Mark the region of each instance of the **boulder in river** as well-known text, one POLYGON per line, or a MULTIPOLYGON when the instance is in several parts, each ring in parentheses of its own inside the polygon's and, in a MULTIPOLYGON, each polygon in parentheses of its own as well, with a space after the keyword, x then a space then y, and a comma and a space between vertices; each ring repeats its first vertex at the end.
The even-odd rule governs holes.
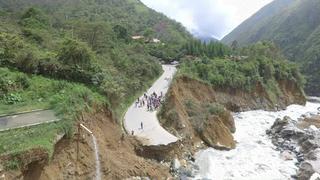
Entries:
POLYGON ((211 118, 206 123, 203 130, 202 129, 201 136, 202 140, 206 142, 209 146, 219 149, 229 150, 235 148, 235 142, 229 128, 227 128, 219 116, 215 116, 211 118))
POLYGON ((281 158, 285 160, 293 160, 294 158, 294 154, 291 152, 287 150, 283 151, 281 154, 281 158))
POLYGON ((307 162, 304 162, 300 165, 299 170, 297 176, 298 180, 309 180, 310 178, 315 172, 313 169, 312 165, 311 164, 307 162))
POLYGON ((299 180, 309 180, 312 175, 320 172, 320 133, 318 127, 317 127, 319 120, 313 119, 306 116, 304 120, 300 120, 297 122, 292 120, 288 117, 281 119, 277 119, 270 129, 267 133, 272 139, 272 143, 277 146, 278 150, 282 151, 281 156, 284 160, 290 160, 297 159, 298 161, 296 165, 300 168, 295 177, 299 180))

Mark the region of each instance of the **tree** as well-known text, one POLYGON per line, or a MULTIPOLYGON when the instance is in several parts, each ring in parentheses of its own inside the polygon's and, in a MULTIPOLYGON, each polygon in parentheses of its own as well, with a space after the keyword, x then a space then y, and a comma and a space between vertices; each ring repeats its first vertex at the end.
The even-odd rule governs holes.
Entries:
POLYGON ((93 54, 89 47, 84 43, 74 40, 68 40, 63 43, 63 44, 58 55, 58 60, 62 63, 72 67, 80 68, 85 70, 89 70, 92 66, 92 63, 94 59, 94 55, 93 54))
POLYGON ((117 25, 113 27, 113 31, 114 31, 118 39, 122 39, 126 41, 127 43, 130 39, 129 34, 127 30, 127 29, 120 25, 117 25))
POLYGON ((231 45, 231 49, 234 51, 236 51, 238 48, 238 41, 234 40, 231 45))
POLYGON ((20 22, 21 25, 25 27, 32 28, 44 28, 48 26, 49 24, 49 19, 41 10, 37 8, 31 7, 22 15, 20 22))
POLYGON ((147 28, 144 32, 143 34, 145 38, 149 39, 153 38, 153 37, 155 33, 153 29, 151 28, 147 28))
POLYGON ((104 51, 107 46, 114 40, 114 34, 112 28, 107 23, 103 22, 99 22, 85 23, 77 22, 78 26, 75 31, 80 39, 88 43, 93 50, 99 52, 99 53, 104 51))

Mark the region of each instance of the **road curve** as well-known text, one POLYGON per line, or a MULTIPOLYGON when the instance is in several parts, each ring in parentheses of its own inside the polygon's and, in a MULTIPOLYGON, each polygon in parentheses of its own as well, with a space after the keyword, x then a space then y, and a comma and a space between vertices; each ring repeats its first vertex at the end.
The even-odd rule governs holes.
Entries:
MULTIPOLYGON (((131 134, 132 130, 135 136, 142 141, 144 145, 165 145, 169 144, 178 140, 178 138, 171 134, 162 127, 159 122, 157 116, 157 111, 147 111, 146 107, 139 108, 135 106, 134 102, 129 108, 125 115, 124 120, 124 125, 127 132, 131 134), (143 129, 141 129, 141 121, 143 124, 143 129)), ((166 94, 170 85, 172 79, 176 71, 175 66, 169 65, 162 65, 164 72, 161 76, 152 86, 147 92, 147 96, 155 92, 159 95, 162 91, 164 95, 166 94)))

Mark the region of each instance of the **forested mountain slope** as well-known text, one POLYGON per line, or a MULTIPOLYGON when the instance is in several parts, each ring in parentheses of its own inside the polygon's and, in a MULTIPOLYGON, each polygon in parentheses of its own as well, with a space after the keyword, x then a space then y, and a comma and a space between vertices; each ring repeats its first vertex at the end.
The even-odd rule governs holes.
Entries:
POLYGON ((82 22, 92 22, 101 21, 106 22, 114 26, 120 24, 126 28, 133 35, 143 35, 146 31, 151 30, 154 34, 155 37, 160 38, 165 41, 169 41, 179 43, 186 40, 190 36, 180 24, 169 19, 165 16, 154 11, 148 8, 138 0, 86 0, 82 1, 74 0, 58 0, 54 1, 42 0, 25 0, 27 1, 15 0, 10 1, 4 0, 0 0, 0 8, 2 11, 17 12, 25 10, 25 8, 32 6, 38 6, 45 10, 50 16, 52 26, 58 28, 68 23, 79 20, 82 22))
POLYGON ((289 60, 295 61, 302 65, 302 69, 308 80, 306 89, 309 94, 319 95, 320 84, 318 79, 320 78, 319 73, 314 70, 320 68, 319 58, 320 54, 319 45, 320 11, 320 0, 276 0, 263 8, 258 12, 239 26, 222 40, 224 42, 230 44, 236 40, 241 46, 263 40, 269 40, 274 42, 278 45, 289 60))
MULTIPOLYGON (((191 36, 181 25, 150 9, 137 0, 53 0, 0 0, 0 114, 12 113, 37 109, 52 109, 61 120, 56 123, 42 125, 24 129, 0 132, 0 159, 3 154, 9 155, 13 154, 20 155, 35 148, 42 149, 49 158, 54 152, 55 139, 58 134, 64 134, 71 139, 77 123, 81 113, 108 112, 108 123, 120 122, 121 115, 132 101, 154 81, 162 72, 160 61, 170 61, 175 60, 183 46, 187 43, 191 36), (144 39, 134 40, 131 36, 144 36, 144 39), (161 42, 153 41, 157 37, 161 42)), ((0 164, 11 169, 22 167, 21 163, 33 161, 29 159, 16 160, 9 157, 8 162, 1 159, 0 164)), ((122 134, 120 125, 111 125, 118 128, 113 133, 122 134)))
POLYGON ((74 0, 59 0, 55 1, 41 0, 27 0, 23 1, 17 0, 10 1, 0 0, 0 58, 1 66, 13 68, 23 72, 79 82, 96 86, 108 91, 107 95, 117 100, 122 97, 132 95, 131 91, 141 89, 148 80, 152 79, 160 73, 157 59, 174 60, 180 49, 192 37, 181 25, 150 9, 137 0, 86 0, 82 1, 74 0), (160 39, 163 43, 146 43, 154 38, 160 39), (145 40, 133 40, 130 36, 144 36, 145 40))

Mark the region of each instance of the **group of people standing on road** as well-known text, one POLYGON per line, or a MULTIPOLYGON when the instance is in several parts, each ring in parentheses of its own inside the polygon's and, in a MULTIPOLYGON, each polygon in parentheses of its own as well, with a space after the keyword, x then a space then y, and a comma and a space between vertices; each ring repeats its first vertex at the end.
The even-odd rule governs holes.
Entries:
POLYGON ((152 94, 148 96, 145 92, 142 98, 138 98, 135 104, 135 107, 137 107, 141 108, 146 106, 148 111, 153 111, 159 108, 162 103, 163 99, 163 93, 161 92, 159 96, 157 93, 153 92, 152 94))
MULTIPOLYGON (((145 92, 144 94, 140 99, 139 97, 135 103, 135 107, 138 108, 142 108, 146 106, 148 111, 153 111, 159 108, 163 101, 163 93, 161 92, 159 96, 158 94, 154 92, 150 95, 147 95, 145 92)), ((140 129, 142 130, 144 129, 144 125, 142 121, 140 124, 140 129)), ((132 135, 134 135, 134 131, 132 129, 131 134, 132 135)))

